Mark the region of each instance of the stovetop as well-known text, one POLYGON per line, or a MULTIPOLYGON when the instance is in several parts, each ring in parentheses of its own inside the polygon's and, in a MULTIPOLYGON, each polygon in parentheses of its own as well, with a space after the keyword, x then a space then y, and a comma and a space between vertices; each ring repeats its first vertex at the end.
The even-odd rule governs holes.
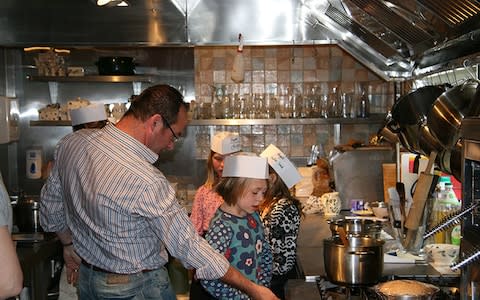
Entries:
MULTIPOLYGON (((381 300, 382 298, 375 293, 374 286, 343 286, 332 283, 326 278, 320 276, 317 280, 317 286, 319 290, 321 300, 381 300)), ((460 300, 460 295, 458 289, 454 284, 446 281, 439 282, 434 278, 427 278, 427 280, 420 280, 416 277, 414 280, 425 282, 436 285, 440 288, 440 292, 435 296, 434 300, 460 300), (431 281, 437 281, 436 283, 431 281)), ((384 278, 384 281, 398 279, 408 279, 406 278, 384 278)))

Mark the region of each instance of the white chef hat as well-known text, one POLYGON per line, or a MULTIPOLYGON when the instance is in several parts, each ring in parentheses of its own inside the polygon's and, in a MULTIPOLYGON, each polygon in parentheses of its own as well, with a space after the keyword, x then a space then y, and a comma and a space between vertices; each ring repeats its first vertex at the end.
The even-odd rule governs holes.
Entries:
POLYGON ((260 157, 254 154, 248 153, 242 153, 226 157, 224 161, 224 168, 222 174, 223 177, 242 177, 258 179, 268 179, 268 163, 266 158, 260 157))
POLYGON ((72 126, 76 126, 76 125, 99 121, 107 120, 107 114, 106 116, 105 106, 102 104, 89 104, 91 105, 70 110, 70 114, 72 123, 72 126))
POLYGON ((211 138, 211 150, 215 152, 223 155, 232 153, 237 152, 241 150, 241 145, 240 138, 238 133, 228 132, 218 132, 211 138))
POLYGON ((267 158, 268 164, 272 167, 288 188, 292 187, 300 181, 302 177, 295 166, 286 156, 283 152, 274 145, 270 144, 260 155, 262 157, 267 158))

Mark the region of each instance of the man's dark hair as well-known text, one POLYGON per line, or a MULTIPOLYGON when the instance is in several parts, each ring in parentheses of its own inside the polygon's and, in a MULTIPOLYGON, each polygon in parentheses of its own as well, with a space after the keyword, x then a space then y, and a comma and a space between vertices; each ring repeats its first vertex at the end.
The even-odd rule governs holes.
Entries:
POLYGON ((186 110, 188 107, 181 93, 177 90, 169 85, 160 84, 158 85, 152 86, 146 89, 132 100, 131 104, 124 116, 132 115, 138 120, 145 121, 153 115, 160 114, 168 123, 172 124, 176 123, 179 110, 183 106, 186 110))

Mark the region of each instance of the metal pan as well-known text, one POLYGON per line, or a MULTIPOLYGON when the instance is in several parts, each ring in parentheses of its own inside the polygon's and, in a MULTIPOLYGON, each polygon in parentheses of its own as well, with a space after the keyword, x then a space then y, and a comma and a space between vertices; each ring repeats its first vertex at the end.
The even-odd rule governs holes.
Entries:
POLYGON ((463 118, 471 115, 471 111, 477 111, 480 104, 477 100, 476 105, 472 105, 477 90, 478 82, 474 80, 467 80, 467 81, 448 90, 443 93, 436 99, 427 115, 427 124, 433 134, 446 149, 452 149, 456 144, 460 136, 460 128, 463 118))

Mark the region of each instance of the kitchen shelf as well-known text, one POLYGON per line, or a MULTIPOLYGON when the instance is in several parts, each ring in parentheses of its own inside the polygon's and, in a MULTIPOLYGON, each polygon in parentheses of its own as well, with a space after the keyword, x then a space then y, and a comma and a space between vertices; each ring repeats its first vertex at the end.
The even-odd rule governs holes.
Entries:
POLYGON ((382 123, 385 118, 385 114, 373 114, 368 118, 297 118, 285 119, 281 118, 277 119, 199 119, 189 121, 189 125, 197 126, 218 125, 233 125, 231 126, 240 125, 306 125, 329 124, 361 124, 382 123))
POLYGON ((56 82, 89 82, 118 83, 141 82, 145 82, 149 83, 153 81, 152 77, 148 75, 140 75, 122 76, 98 75, 76 76, 32 76, 28 75, 27 78, 33 81, 56 82))
MULTIPOLYGON (((382 114, 374 114, 367 118, 317 118, 285 119, 211 119, 191 120, 188 125, 195 126, 222 125, 230 126, 243 125, 306 125, 329 124, 375 124, 383 122, 385 116, 382 114)), ((30 126, 71 126, 71 121, 59 121, 37 120, 30 120, 30 126)))

